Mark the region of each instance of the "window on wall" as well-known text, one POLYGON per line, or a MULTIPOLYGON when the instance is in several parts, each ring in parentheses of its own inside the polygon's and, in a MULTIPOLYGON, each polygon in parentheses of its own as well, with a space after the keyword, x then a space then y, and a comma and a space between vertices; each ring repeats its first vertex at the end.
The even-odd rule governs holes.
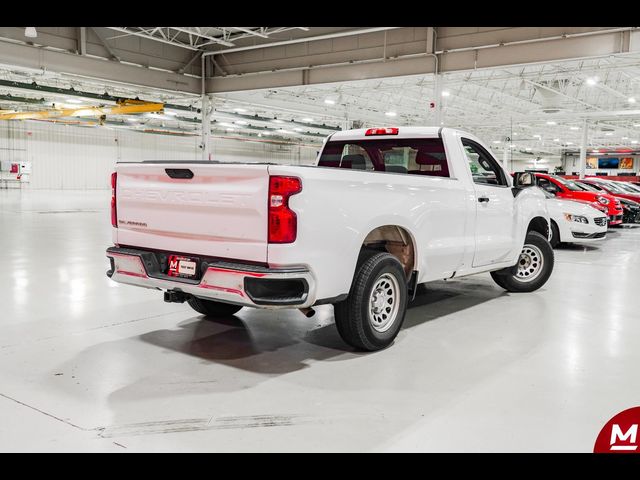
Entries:
POLYGON ((463 148, 467 157, 468 165, 475 183, 498 186, 507 186, 508 184, 504 171, 490 153, 477 143, 468 139, 462 139, 463 148))
POLYGON ((449 177, 450 175, 444 146, 440 138, 426 139, 398 139, 368 140, 341 142, 328 142, 325 147, 319 160, 318 166, 325 167, 365 170, 381 172, 443 177, 449 177))

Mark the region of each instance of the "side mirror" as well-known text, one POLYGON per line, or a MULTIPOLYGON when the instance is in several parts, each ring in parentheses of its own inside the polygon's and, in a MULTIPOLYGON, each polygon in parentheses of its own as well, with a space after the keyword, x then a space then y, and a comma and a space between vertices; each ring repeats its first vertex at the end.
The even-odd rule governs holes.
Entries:
POLYGON ((527 172, 519 172, 515 174, 514 183, 514 187, 521 188, 535 186, 536 182, 534 174, 527 172))

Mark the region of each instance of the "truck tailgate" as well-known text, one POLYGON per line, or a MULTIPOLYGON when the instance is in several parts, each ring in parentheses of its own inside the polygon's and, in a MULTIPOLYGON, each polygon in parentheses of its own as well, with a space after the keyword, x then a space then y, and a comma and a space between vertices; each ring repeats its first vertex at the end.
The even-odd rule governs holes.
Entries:
POLYGON ((121 164, 116 165, 117 179, 117 214, 118 220, 117 243, 121 245, 216 257, 262 262, 267 262, 267 218, 268 170, 266 165, 228 165, 201 163, 141 163, 121 164), (171 178, 167 172, 175 169, 188 175, 187 169, 193 173, 193 178, 171 178))

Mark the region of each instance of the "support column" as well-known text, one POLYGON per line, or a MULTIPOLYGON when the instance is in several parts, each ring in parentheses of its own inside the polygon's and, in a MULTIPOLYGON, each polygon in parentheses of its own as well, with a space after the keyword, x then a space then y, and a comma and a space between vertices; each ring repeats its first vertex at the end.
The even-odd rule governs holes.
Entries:
POLYGON ((84 56, 87 54, 86 27, 78 27, 78 46, 77 50, 80 55, 84 56))
POLYGON ((208 161, 210 152, 210 136, 211 132, 210 117, 211 115, 210 98, 208 95, 204 94, 202 97, 202 117, 201 122, 202 128, 201 135, 202 159, 208 161))
POLYGON ((435 126, 441 126, 442 118, 442 83, 441 76, 437 72, 434 76, 434 92, 435 100, 434 98, 435 106, 435 126))
POLYGON ((506 171, 509 172, 508 164, 508 160, 510 148, 510 144, 506 142, 505 141, 505 146, 503 152, 503 166, 506 171))
POLYGON ((579 179, 585 179, 586 161, 586 157, 588 137, 588 127, 587 120, 584 118, 582 126, 582 140, 580 152, 579 165, 579 179))

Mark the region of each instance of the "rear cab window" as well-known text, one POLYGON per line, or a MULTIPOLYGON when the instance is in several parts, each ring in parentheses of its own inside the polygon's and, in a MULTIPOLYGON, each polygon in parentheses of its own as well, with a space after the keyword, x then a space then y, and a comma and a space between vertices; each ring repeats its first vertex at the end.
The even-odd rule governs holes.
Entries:
POLYGON ((450 173, 444 146, 441 138, 429 138, 409 139, 388 138, 384 139, 372 139, 337 141, 330 141, 325 145, 318 162, 319 167, 341 168, 345 169, 442 177, 450 177, 450 173))

